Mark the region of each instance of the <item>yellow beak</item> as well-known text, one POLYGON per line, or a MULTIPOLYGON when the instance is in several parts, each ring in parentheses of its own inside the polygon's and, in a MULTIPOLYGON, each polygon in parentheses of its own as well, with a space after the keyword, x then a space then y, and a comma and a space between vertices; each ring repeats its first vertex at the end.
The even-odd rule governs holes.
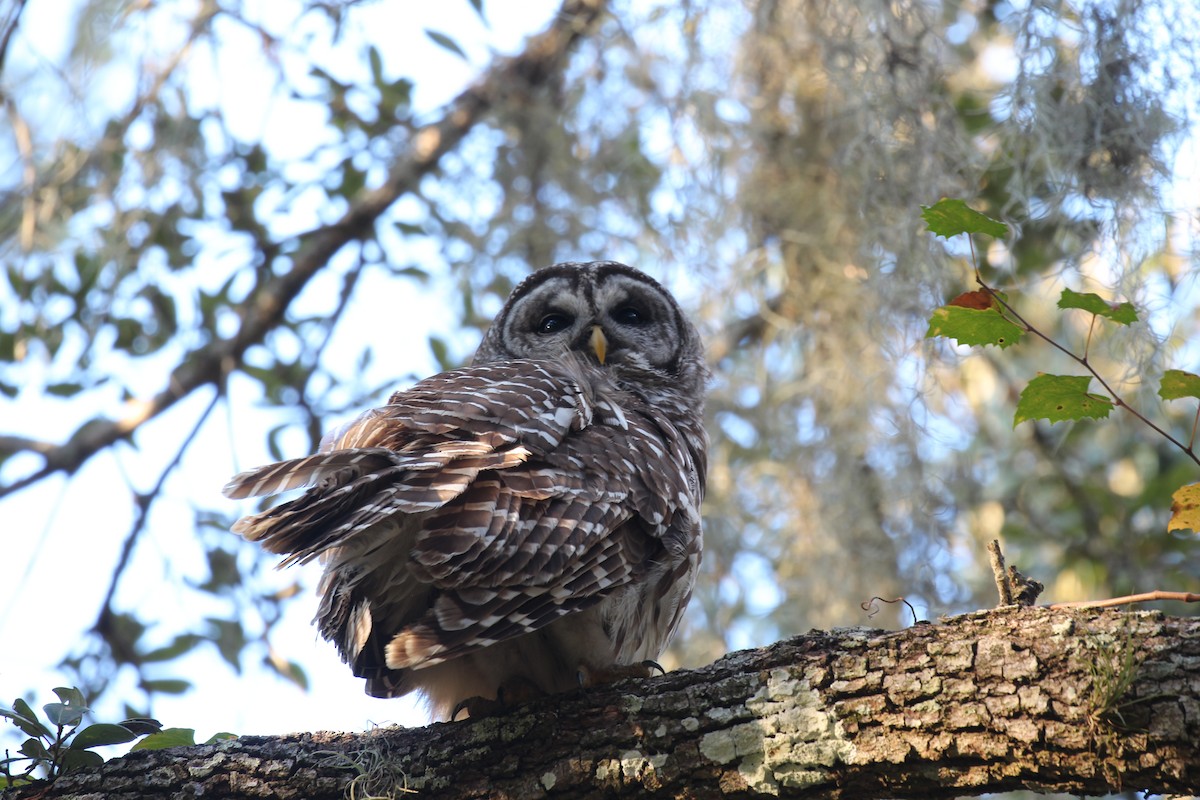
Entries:
POLYGON ((605 363, 607 348, 607 340, 600 326, 597 325, 592 328, 590 343, 601 365, 605 363))

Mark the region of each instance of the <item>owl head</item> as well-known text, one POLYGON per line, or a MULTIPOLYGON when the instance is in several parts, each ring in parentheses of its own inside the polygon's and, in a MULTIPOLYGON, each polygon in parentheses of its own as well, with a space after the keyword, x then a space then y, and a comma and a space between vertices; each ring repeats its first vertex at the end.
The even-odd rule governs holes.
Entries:
POLYGON ((651 400, 665 389, 678 396, 694 396, 699 404, 708 376, 699 335, 666 288, 640 271, 615 261, 561 263, 535 272, 516 287, 484 337, 473 361, 478 364, 513 358, 560 358, 568 351, 608 372, 618 384, 651 400))

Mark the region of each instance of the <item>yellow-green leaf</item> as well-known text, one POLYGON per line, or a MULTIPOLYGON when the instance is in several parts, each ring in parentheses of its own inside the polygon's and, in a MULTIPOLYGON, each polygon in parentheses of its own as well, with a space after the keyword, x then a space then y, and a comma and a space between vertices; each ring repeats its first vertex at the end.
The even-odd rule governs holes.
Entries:
POLYGON ((980 309, 964 307, 960 305, 947 305, 934 310, 929 322, 926 338, 941 336, 951 338, 960 344, 973 346, 984 345, 997 345, 1003 349, 1017 342, 1024 333, 1022 328, 1005 317, 995 308, 980 309))
POLYGON ((1128 325, 1137 321, 1138 317, 1135 309, 1131 303, 1125 302, 1114 304, 1106 301, 1095 293, 1078 293, 1066 287, 1062 293, 1057 305, 1063 309, 1081 309, 1124 325, 1128 325))
POLYGON ((960 199, 949 199, 943 198, 932 206, 922 206, 922 217, 926 221, 929 231, 946 238, 963 233, 983 233, 999 239, 1008 233, 1007 225, 970 208, 960 199))
POLYGON ((1047 419, 1050 423, 1088 418, 1099 419, 1107 417, 1114 404, 1108 397, 1087 392, 1091 380, 1091 376, 1064 376, 1041 374, 1034 378, 1021 393, 1014 418, 1014 427, 1026 420, 1047 419))
POLYGON ((195 729, 181 728, 166 728, 159 732, 148 735, 132 747, 130 751, 139 750, 155 750, 178 746, 190 746, 195 744, 195 729))
POLYGON ((1164 372, 1158 392, 1159 396, 1166 400, 1170 400, 1190 397, 1200 399, 1200 376, 1183 370, 1169 369, 1164 372))

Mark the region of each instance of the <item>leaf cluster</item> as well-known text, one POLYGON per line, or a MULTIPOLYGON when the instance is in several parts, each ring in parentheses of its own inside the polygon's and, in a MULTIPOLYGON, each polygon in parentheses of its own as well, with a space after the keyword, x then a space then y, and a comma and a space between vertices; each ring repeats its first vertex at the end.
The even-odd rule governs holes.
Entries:
MULTIPOLYGON (((97 748, 136 741, 133 750, 152 750, 195 743, 193 729, 164 728, 158 720, 142 717, 127 718, 117 723, 99 722, 83 726, 84 717, 92 714, 79 688, 58 687, 53 690, 59 701, 42 705, 43 718, 23 699, 17 698, 10 707, 0 706, 0 715, 28 736, 15 756, 6 751, 0 762, 0 788, 10 788, 34 781, 40 770, 42 779, 53 780, 64 772, 100 765, 104 760, 97 748)), ((208 743, 236 737, 229 733, 218 733, 209 739, 208 743)))
MULTIPOLYGON (((1002 349, 1015 345, 1026 333, 1033 334, 1080 364, 1090 374, 1080 375, 1038 374, 1021 391, 1014 415, 1014 427, 1023 422, 1044 419, 1051 423, 1107 418, 1114 407, 1124 408, 1200 465, 1194 446, 1200 417, 1200 408, 1186 444, 1154 423, 1113 390, 1107 380, 1091 364, 1087 354, 1098 319, 1125 326, 1138 322, 1138 313, 1130 302, 1110 303, 1094 293, 1081 293, 1065 287, 1056 305, 1061 310, 1080 310, 1091 315, 1087 338, 1081 355, 1040 331, 1019 314, 1008 296, 986 284, 975 264, 975 278, 981 289, 962 293, 932 313, 925 337, 945 337, 967 346, 996 346, 1002 349), (1103 393, 1089 391, 1093 379, 1101 385, 1103 393)), ((968 207, 962 199, 943 199, 931 206, 922 206, 922 215, 930 232, 946 238, 963 234, 999 237, 1007 235, 1008 226, 968 207)), ((1188 485, 1175 493, 1168 530, 1189 529, 1200 532, 1200 505, 1195 500, 1198 485, 1188 485)), ((1163 374, 1158 393, 1163 400, 1190 398, 1200 400, 1200 375, 1172 368, 1163 374)))

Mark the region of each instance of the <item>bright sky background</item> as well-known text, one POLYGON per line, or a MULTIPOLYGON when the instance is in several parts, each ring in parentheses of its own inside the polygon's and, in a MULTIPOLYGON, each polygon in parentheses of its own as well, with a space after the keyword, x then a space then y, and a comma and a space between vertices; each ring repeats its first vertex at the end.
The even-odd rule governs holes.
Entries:
MULTIPOLYGON (((59 475, 0 503, 0 702, 7 706, 19 695, 30 699, 35 708, 54 700, 50 690, 64 681, 52 668, 92 624, 133 516, 129 485, 148 490, 212 396, 201 391, 146 426, 138 441, 163 445, 99 455, 69 480, 59 475)), ((299 577, 309 594, 294 604, 273 639, 285 656, 306 666, 312 689, 306 693, 251 663, 240 678, 208 646, 169 666, 170 675, 192 678, 196 690, 177 697, 156 697, 155 713, 165 725, 196 728, 198 741, 222 729, 245 735, 310 730, 361 730, 374 723, 424 724, 425 716, 408 700, 382 701, 364 696, 361 684, 308 623, 317 602, 311 594, 320 567, 311 564, 300 577, 295 570, 273 576, 281 588, 299 577)), ((420 4, 407 1, 360 3, 342 43, 321 62, 343 65, 345 77, 367 70, 356 44, 363 30, 388 30, 391 46, 382 53, 386 75, 413 77, 415 109, 433 113, 487 67, 493 52, 518 53, 526 36, 544 29, 558 0, 533 0, 494 9, 487 3, 487 28, 465 0, 420 4), (470 58, 468 63, 431 42, 425 28, 451 33, 470 58)), ((167 486, 138 545, 136 561, 121 583, 118 607, 168 609, 198 594, 172 590, 182 581, 204 579, 202 547, 193 535, 192 500, 218 508, 220 487, 236 470, 269 460, 262 443, 264 430, 278 421, 255 410, 232 388, 233 415, 215 414, 167 486)), ((272 73, 257 61, 258 45, 237 46, 249 32, 229 24, 220 32, 226 47, 218 54, 196 53, 191 68, 196 96, 220 105, 235 135, 247 141, 261 140, 280 157, 294 157, 313 148, 312 132, 321 128, 311 109, 268 93, 272 73)), ((435 372, 427 337, 453 328, 441 312, 452 300, 416 289, 405 281, 363 280, 331 348, 354 352, 355 339, 376 335, 353 319, 395 319, 395 307, 405 307, 403 326, 390 326, 371 378, 382 382, 435 372)), ((68 44, 62 2, 30 0, 10 50, 8 75, 41 61, 59 63, 68 44)), ((0 397, 3 430, 59 442, 97 410, 24 392, 15 401, 0 397)), ((97 118, 124 107, 136 77, 136 65, 120 63, 91 82, 97 118)), ((262 0, 242 4, 246 17, 277 21, 296 11, 297 3, 262 0)), ((159 392, 164 371, 146 370, 128 377, 138 392, 159 392)), ((327 209, 307 207, 301 199, 292 212, 296 230, 310 227, 327 209)), ((8 481, 35 468, 38 459, 14 458, 3 467, 8 481)), ((328 279, 306 293, 317 307, 337 289, 328 279)), ((432 245, 427 252, 413 251, 412 262, 435 265, 441 260, 432 245)), ((15 728, 0 724, 0 745, 19 744, 15 728)), ((105 722, 120 717, 120 707, 101 707, 105 722)), ((195 607, 176 609, 183 618, 204 613, 195 607)), ((460 353, 470 353, 474 342, 455 342, 460 353)), ((313 30, 315 47, 322 48, 320 30, 313 30)), ((30 369, 54 371, 53 365, 32 365, 30 369)), ((119 687, 107 699, 117 701, 123 693, 119 687)))

